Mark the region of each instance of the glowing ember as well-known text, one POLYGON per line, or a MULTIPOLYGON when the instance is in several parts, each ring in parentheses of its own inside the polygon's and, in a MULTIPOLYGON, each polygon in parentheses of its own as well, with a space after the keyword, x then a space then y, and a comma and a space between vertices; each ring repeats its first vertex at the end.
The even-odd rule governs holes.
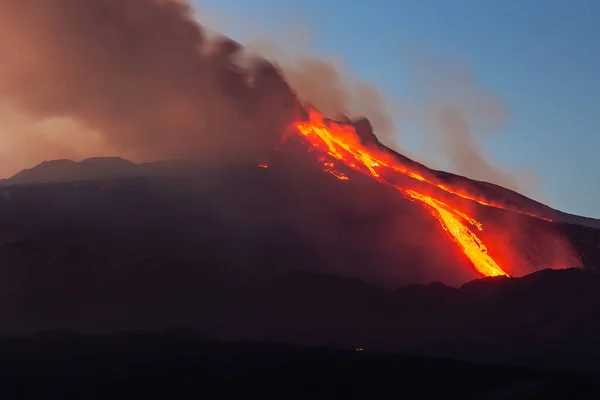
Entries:
MULTIPOLYGON (((302 136, 312 148, 320 153, 318 160, 323 170, 342 180, 349 180, 347 176, 335 168, 335 160, 342 162, 347 166, 366 175, 370 176, 379 182, 399 191, 404 197, 423 206, 437 219, 453 241, 458 244, 480 274, 487 276, 509 276, 487 253, 487 248, 467 225, 471 225, 482 231, 482 225, 473 218, 441 201, 411 189, 403 188, 392 183, 382 177, 381 173, 388 175, 395 172, 435 186, 447 192, 490 206, 497 206, 487 203, 481 199, 472 198, 465 194, 454 191, 443 185, 434 183, 417 173, 394 161, 392 157, 386 157, 382 152, 369 148, 362 144, 353 126, 325 120, 323 116, 316 110, 310 109, 308 113, 308 120, 296 122, 294 131, 302 136)), ((286 133, 284 141, 289 139, 286 133)))

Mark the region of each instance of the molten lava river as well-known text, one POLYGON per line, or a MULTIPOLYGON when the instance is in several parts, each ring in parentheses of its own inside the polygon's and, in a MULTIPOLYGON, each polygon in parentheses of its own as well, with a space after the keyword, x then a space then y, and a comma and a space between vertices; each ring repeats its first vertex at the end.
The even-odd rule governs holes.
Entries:
MULTIPOLYGON (((318 159, 323 170, 342 180, 348 180, 349 176, 336 169, 335 162, 341 162, 350 168, 368 176, 380 183, 396 190, 407 199, 423 206, 433 217, 437 219, 452 240, 459 246, 478 272, 484 276, 509 276, 488 253, 485 245, 473 230, 483 230, 480 222, 440 200, 414 190, 399 186, 382 177, 400 174, 434 186, 445 191, 487 206, 500 207, 469 195, 455 191, 444 185, 436 183, 409 169, 391 156, 386 156, 383 151, 363 145, 353 125, 338 123, 326 119, 316 110, 310 107, 307 119, 296 121, 290 132, 301 135, 309 145, 321 155, 318 159)), ((289 133, 284 136, 283 142, 289 137, 289 133)), ((265 162, 261 167, 267 167, 265 162)))

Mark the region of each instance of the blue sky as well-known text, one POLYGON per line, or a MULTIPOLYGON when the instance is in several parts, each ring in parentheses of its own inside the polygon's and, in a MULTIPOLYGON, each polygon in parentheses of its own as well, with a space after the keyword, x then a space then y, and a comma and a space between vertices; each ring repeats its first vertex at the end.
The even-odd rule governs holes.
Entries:
MULTIPOLYGON (((567 212, 600 218, 600 22, 600 2, 593 0, 448 0, 376 1, 354 0, 345 2, 306 0, 289 3, 283 0, 195 0, 199 13, 204 9, 225 17, 222 27, 226 33, 243 42, 245 32, 242 28, 252 28, 274 39, 296 26, 311 33, 311 49, 316 53, 335 54, 344 59, 353 73, 402 101, 418 95, 411 81, 411 70, 407 56, 416 48, 426 49, 428 55, 442 59, 466 61, 475 72, 478 83, 498 96, 506 104, 509 114, 507 122, 496 135, 481 135, 483 148, 495 161, 515 171, 527 166, 537 172, 545 199, 553 206, 567 212)), ((416 142, 405 131, 398 141, 410 149, 416 142)))

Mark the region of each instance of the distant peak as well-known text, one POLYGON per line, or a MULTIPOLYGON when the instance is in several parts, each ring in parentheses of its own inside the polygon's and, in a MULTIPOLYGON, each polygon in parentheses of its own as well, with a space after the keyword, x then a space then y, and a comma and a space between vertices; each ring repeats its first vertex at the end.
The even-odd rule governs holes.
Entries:
POLYGON ((134 163, 130 161, 120 157, 90 157, 79 162, 82 163, 94 163, 109 162, 114 163, 116 162, 126 164, 134 164, 134 163))
POLYGON ((136 174, 138 165, 120 157, 93 157, 77 162, 66 159, 55 160, 51 161, 45 161, 32 168, 23 170, 7 180, 3 183, 24 184, 52 183, 109 179, 117 177, 132 176, 136 174))
POLYGON ((54 160, 47 160, 43 161, 35 166, 33 168, 44 165, 50 164, 67 163, 71 164, 75 164, 77 162, 67 159, 58 159, 54 160))

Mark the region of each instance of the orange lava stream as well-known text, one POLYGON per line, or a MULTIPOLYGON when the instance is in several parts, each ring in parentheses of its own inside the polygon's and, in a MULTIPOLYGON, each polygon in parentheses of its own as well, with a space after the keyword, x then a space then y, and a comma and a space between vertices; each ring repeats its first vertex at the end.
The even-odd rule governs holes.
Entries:
MULTIPOLYGON (((393 162, 393 158, 375 154, 376 150, 365 147, 361 142, 353 126, 327 121, 318 111, 310 109, 308 121, 299 121, 295 123, 295 131, 307 140, 314 149, 326 154, 330 157, 320 156, 318 160, 323 170, 342 180, 350 179, 344 174, 335 169, 334 159, 342 162, 349 167, 373 178, 379 182, 397 190, 406 198, 423 206, 437 219, 453 241, 461 247, 464 253, 479 273, 484 276, 509 276, 494 260, 487 252, 487 248, 472 230, 467 225, 472 225, 478 230, 482 230, 482 224, 464 213, 439 200, 411 189, 402 188, 382 178, 379 171, 394 172, 399 173, 420 181, 428 183, 448 192, 491 206, 482 200, 472 199, 465 195, 457 193, 444 186, 433 182, 399 164, 393 162)), ((266 163, 260 165, 266 168, 266 163)))

